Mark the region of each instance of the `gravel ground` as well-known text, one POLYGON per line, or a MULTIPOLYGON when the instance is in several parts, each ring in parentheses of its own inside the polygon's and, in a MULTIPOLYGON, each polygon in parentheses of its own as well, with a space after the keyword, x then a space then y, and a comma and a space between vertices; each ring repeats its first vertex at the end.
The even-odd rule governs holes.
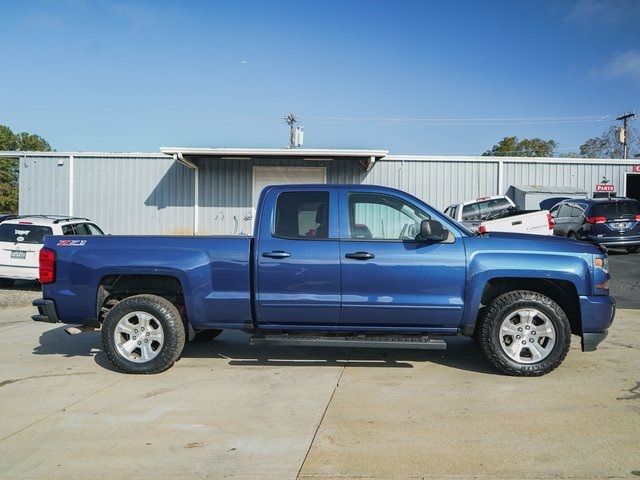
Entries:
POLYGON ((41 287, 37 282, 17 281, 12 288, 0 288, 0 308, 15 307, 29 306, 34 299, 41 297, 41 287))
POLYGON ((609 257, 611 277, 610 283, 611 295, 615 298, 617 308, 640 309, 640 253, 630 254, 623 251, 609 250, 609 257))

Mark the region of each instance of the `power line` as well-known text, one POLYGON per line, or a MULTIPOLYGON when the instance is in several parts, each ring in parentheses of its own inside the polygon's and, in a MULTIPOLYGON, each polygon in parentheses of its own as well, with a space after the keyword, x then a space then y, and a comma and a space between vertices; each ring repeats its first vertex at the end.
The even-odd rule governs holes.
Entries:
POLYGON ((327 123, 365 123, 382 124, 423 126, 456 126, 489 125, 519 125, 542 124, 584 123, 610 121, 615 118, 614 114, 601 115, 562 116, 554 117, 505 117, 483 118, 466 118, 428 117, 422 118, 400 117, 375 118, 373 117, 307 117, 307 121, 327 123))

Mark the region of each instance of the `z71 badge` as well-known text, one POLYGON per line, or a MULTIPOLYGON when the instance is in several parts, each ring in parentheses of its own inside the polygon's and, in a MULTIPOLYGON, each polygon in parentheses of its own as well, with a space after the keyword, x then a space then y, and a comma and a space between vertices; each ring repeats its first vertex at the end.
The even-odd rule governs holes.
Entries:
POLYGON ((68 246, 83 246, 86 244, 86 240, 73 240, 63 239, 65 240, 60 240, 57 244, 57 246, 65 247, 68 246))

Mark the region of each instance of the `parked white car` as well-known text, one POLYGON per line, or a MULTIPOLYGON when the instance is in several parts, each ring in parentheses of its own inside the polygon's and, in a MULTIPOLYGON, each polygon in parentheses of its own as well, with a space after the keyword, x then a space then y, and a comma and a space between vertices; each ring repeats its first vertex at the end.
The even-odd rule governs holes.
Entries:
POLYGON ((490 196, 451 205, 445 209, 445 213, 461 223, 474 232, 508 232, 547 235, 553 235, 554 221, 548 210, 523 211, 518 209, 510 198, 505 196, 490 196))
POLYGON ((0 287, 9 287, 17 280, 38 280, 39 252, 43 245, 44 235, 104 235, 103 231, 94 223, 84 218, 76 218, 61 216, 23 216, 6 220, 0 223, 0 287))

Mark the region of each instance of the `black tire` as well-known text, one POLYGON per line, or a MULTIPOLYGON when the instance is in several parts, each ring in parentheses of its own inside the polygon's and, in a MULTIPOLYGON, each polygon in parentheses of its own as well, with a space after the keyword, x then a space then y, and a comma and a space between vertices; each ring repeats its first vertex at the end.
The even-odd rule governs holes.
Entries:
POLYGON ((179 359, 185 344, 185 330, 182 318, 176 306, 164 298, 154 295, 136 295, 125 299, 116 304, 105 317, 102 327, 102 343, 105 353, 114 365, 121 371, 126 373, 147 374, 159 373, 168 369, 179 359), (161 324, 164 335, 164 340, 158 354, 147 362, 138 362, 130 361, 117 351, 114 332, 119 321, 126 315, 137 311, 141 311, 152 315, 161 324))
POLYGON ((577 240, 577 236, 575 232, 568 232, 567 237, 571 239, 577 240))
POLYGON ((554 370, 563 362, 569 350, 571 341, 571 331, 569 322, 564 312, 557 303, 548 297, 537 292, 521 290, 506 293, 495 299, 491 304, 482 320, 480 328, 480 345, 485 356, 499 371, 512 376, 542 376, 554 370), (503 321, 511 314, 520 309, 532 307, 546 315, 553 325, 556 337, 555 343, 546 357, 536 363, 520 363, 509 357, 502 348, 500 340, 500 329, 503 321))
POLYGON ((221 334, 223 330, 215 329, 207 329, 203 330, 196 331, 195 338, 191 342, 199 343, 203 343, 211 341, 217 337, 221 334))
POLYGON ((626 249, 628 253, 632 254, 636 253, 640 250, 640 246, 633 246, 631 247, 627 247, 627 249, 626 249))
POLYGON ((14 279, 0 278, 0 288, 8 288, 13 286, 15 282, 15 280, 14 279))

